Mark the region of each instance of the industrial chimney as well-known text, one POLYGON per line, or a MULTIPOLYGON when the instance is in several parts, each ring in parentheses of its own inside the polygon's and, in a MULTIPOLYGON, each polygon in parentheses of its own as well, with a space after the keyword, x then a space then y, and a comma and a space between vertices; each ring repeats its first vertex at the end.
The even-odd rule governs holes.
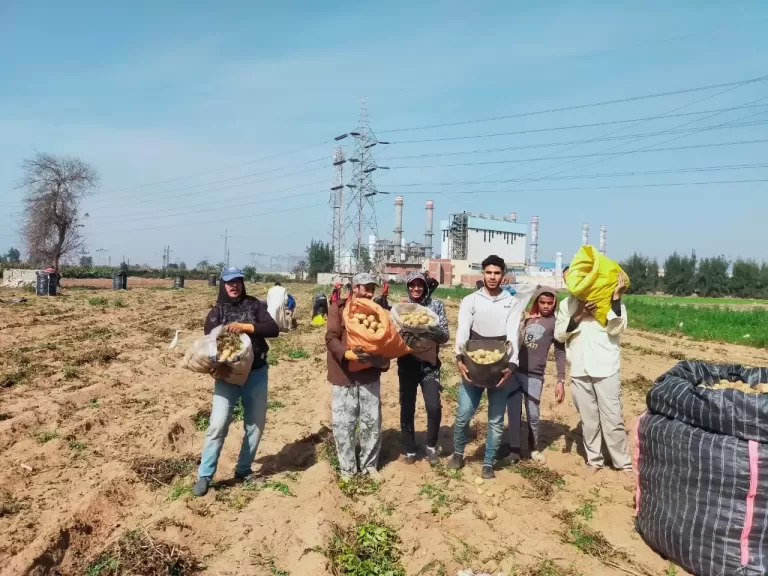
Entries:
POLYGON ((507 217, 507 221, 514 223, 517 219, 517 215, 516 212, 510 212, 507 217))
POLYGON ((589 243, 589 224, 585 222, 582 226, 582 245, 588 245, 589 243))
POLYGON ((538 251, 538 242, 539 220, 539 216, 532 216, 531 225, 531 236, 530 255, 529 264, 534 267, 537 263, 538 251))
POLYGON ((395 217, 394 240, 393 244, 394 254, 394 262, 401 263, 402 237, 403 228, 402 226, 403 208, 404 201, 402 196, 397 196, 395 199, 395 217))
POLYGON ((599 249, 600 253, 605 254, 606 252, 606 243, 607 225, 601 225, 599 231, 599 249))
POLYGON ((433 227, 433 219, 434 201, 428 200, 425 205, 426 215, 426 224, 424 238, 424 258, 428 259, 432 258, 433 227))

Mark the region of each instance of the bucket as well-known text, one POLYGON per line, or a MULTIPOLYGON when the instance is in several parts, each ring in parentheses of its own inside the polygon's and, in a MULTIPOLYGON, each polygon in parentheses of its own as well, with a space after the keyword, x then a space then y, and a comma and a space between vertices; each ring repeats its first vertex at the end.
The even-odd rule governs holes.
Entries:
POLYGON ((127 274, 123 271, 118 271, 113 274, 112 290, 127 290, 127 274))

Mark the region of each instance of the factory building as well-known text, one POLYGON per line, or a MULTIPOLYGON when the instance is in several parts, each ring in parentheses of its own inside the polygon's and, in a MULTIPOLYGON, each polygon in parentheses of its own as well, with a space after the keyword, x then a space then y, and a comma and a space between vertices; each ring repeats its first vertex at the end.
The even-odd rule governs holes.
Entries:
MULTIPOLYGON (((434 202, 430 200, 425 203, 425 225, 423 242, 409 241, 404 238, 403 222, 404 198, 398 195, 394 202, 395 211, 394 236, 392 240, 369 236, 368 249, 373 262, 383 263, 382 278, 391 281, 403 281, 410 270, 425 270, 444 286, 459 285, 471 286, 482 277, 481 263, 489 254, 496 254, 506 261, 509 280, 521 282, 548 283, 558 288, 562 287, 563 253, 558 251, 553 262, 539 260, 539 216, 531 216, 530 225, 518 222, 516 212, 510 212, 504 217, 482 213, 461 212, 449 215, 448 220, 440 220, 440 256, 433 255, 433 226, 434 202)), ((600 251, 605 254, 606 240, 606 225, 600 226, 600 251)), ((582 228, 582 242, 588 242, 589 226, 585 223, 582 228)))

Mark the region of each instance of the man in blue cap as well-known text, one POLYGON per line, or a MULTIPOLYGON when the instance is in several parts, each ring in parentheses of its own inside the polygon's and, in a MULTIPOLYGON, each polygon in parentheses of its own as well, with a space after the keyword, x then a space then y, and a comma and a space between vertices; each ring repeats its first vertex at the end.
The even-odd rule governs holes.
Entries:
POLYGON ((243 427, 245 432, 235 471, 235 479, 245 480, 251 477, 251 468, 265 426, 267 407, 268 384, 267 339, 279 336, 279 328, 263 303, 256 298, 246 295, 244 276, 239 268, 227 268, 222 272, 217 303, 209 312, 205 321, 204 332, 208 336, 217 326, 225 326, 225 331, 236 334, 247 334, 251 340, 254 356, 250 375, 242 386, 226 383, 230 370, 226 365, 218 367, 212 375, 215 379, 214 394, 209 426, 205 438, 197 480, 192 490, 195 496, 204 496, 216 471, 223 444, 228 433, 235 404, 241 398, 244 411, 243 427))

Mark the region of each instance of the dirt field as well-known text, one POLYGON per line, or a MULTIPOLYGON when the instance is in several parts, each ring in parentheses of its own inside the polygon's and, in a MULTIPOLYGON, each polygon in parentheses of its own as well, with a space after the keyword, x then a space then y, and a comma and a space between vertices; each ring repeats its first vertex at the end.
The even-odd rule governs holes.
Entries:
MULTIPOLYGON (((0 574, 5 575, 109 574, 116 556, 102 553, 128 530, 138 530, 147 551, 169 555, 189 552, 208 575, 331 575, 324 549, 336 525, 346 529, 362 517, 375 517, 398 532, 407 575, 453 575, 461 568, 518 574, 546 559, 580 574, 682 574, 650 550, 633 530, 633 490, 618 473, 606 470, 590 476, 583 467, 577 416, 569 397, 562 405, 553 404, 552 371, 542 404, 544 440, 550 475, 504 469, 482 487, 501 495, 495 520, 482 517, 492 504, 474 485, 482 459, 486 419, 482 409, 476 418, 468 465, 461 476, 430 468, 424 460, 408 467, 400 457, 397 371, 386 374, 383 385, 384 439, 381 486, 367 486, 372 493, 347 495, 340 490, 327 456, 331 390, 325 379, 323 330, 308 327, 309 287, 289 288, 299 301, 299 330, 273 343, 267 428, 254 466, 271 478, 266 488, 229 484, 242 434, 241 424, 233 422, 222 457, 215 487, 204 499, 193 499, 189 491, 200 452, 212 393, 212 379, 181 370, 167 346, 177 328, 186 342, 201 332, 203 318, 215 300, 215 289, 190 281, 182 292, 166 289, 172 282, 130 282, 135 288, 123 293, 72 288, 56 299, 1 290, 0 297, 28 296, 27 304, 0 304, 0 499, 0 574), (568 524, 575 518, 606 538, 595 550, 574 540, 585 532, 568 524)), ((643 391, 664 371, 683 357, 766 365, 768 353, 753 348, 682 341, 631 331, 624 339, 625 415, 632 439, 635 421, 644 409, 643 391)), ((445 363, 442 444, 447 455, 451 452, 457 376, 454 367, 445 363)), ((426 423, 421 399, 416 419, 421 444, 426 423)), ((459 301, 446 302, 454 331, 459 301)), ((268 287, 249 285, 250 292, 263 298, 268 287)))

